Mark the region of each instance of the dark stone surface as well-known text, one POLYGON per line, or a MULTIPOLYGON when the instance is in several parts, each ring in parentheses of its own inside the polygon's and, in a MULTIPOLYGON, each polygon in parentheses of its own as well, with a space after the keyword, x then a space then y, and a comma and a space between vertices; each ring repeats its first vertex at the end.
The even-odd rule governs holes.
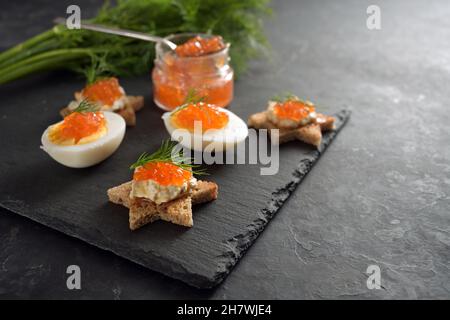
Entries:
MULTIPOLYGON (((0 219, 0 296, 23 298, 266 298, 449 298, 450 226, 450 159, 447 103, 450 97, 448 86, 450 78, 450 9, 446 1, 377 1, 382 10, 382 31, 368 31, 365 26, 366 10, 371 1, 277 1, 273 4, 278 15, 266 26, 274 49, 271 63, 256 63, 249 74, 242 78, 236 86, 236 105, 262 105, 272 92, 289 89, 328 107, 327 112, 335 112, 340 105, 353 106, 352 120, 279 212, 228 278, 216 290, 197 290, 93 247, 3 210, 0 219), (79 264, 82 270, 82 291, 68 291, 65 285, 65 270, 68 264, 79 264), (383 289, 370 291, 366 286, 366 268, 372 264, 380 265, 383 289)), ((64 2, 58 2, 59 8, 49 1, 35 1, 23 4, 2 1, 0 30, 15 30, 1 35, 0 47, 6 47, 46 28, 49 20, 64 9, 64 2), (21 24, 29 23, 29 27, 18 28, 19 19, 21 24)), ((8 95, 35 94, 42 107, 49 95, 34 86, 37 81, 56 81, 52 75, 25 80, 19 89, 9 88, 8 95)), ((2 90, 2 108, 6 96, 2 90)))

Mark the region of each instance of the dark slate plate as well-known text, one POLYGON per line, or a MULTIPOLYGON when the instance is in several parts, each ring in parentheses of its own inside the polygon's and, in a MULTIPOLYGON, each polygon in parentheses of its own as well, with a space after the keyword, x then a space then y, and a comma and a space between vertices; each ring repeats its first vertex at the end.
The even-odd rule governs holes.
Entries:
MULTIPOLYGON (((138 114, 138 126, 128 130, 123 144, 113 156, 97 166, 85 169, 72 169, 61 166, 39 149, 41 134, 48 125, 59 120, 57 110, 80 85, 79 81, 57 74, 57 77, 44 78, 39 82, 32 79, 1 89, 2 104, 0 122, 0 178, 0 205, 14 212, 147 267, 200 288, 212 287, 221 282, 317 160, 345 123, 350 113, 344 110, 337 114, 337 131, 326 134, 320 152, 300 142, 293 142, 283 145, 280 151, 280 171, 275 176, 260 176, 260 165, 227 165, 210 167, 210 178, 219 184, 219 200, 194 208, 194 227, 190 229, 159 221, 133 232, 128 229, 128 216, 126 208, 108 203, 106 195, 107 189, 130 179, 129 166, 142 151, 154 151, 167 136, 160 118, 162 112, 153 105, 150 96, 146 96, 146 107, 138 114)), ((130 93, 149 92, 148 80, 126 80, 125 87, 130 93)), ((249 109, 234 105, 231 109, 244 118, 248 117, 249 109)), ((253 112, 261 108, 251 106, 253 112)))

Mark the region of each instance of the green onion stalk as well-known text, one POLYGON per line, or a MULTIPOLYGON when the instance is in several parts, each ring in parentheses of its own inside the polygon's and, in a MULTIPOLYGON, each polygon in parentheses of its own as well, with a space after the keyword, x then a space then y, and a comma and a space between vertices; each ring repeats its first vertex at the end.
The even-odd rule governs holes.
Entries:
MULTIPOLYGON (((262 26, 262 19, 271 13, 267 0, 141 0, 118 0, 114 6, 107 1, 90 22, 121 28, 134 30, 160 36, 183 32, 196 32, 220 35, 231 44, 231 60, 237 75, 246 69, 248 60, 259 56, 267 51, 268 45, 262 26)), ((5 51, 0 53, 0 84, 4 84, 31 74, 57 69, 67 69, 83 75, 89 83, 99 76, 109 75, 122 76, 147 74, 154 60, 154 44, 148 42, 85 30, 69 30, 64 26, 58 25, 19 44, 5 51)))

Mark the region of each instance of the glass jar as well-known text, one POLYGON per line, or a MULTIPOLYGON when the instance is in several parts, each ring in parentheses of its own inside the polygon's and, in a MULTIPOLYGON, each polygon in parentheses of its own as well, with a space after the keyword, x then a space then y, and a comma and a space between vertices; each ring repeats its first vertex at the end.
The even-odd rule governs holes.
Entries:
MULTIPOLYGON (((163 42, 159 42, 156 46, 156 57, 152 73, 154 102, 161 108, 165 110, 172 110, 185 102, 189 92, 194 92, 197 97, 205 97, 204 101, 222 107, 228 106, 233 97, 233 70, 229 64, 230 59, 229 54, 229 43, 222 50, 207 55, 196 57, 180 57, 163 42)), ((193 37, 199 34, 187 33, 172 35, 166 38, 176 44, 181 44, 193 37)), ((212 36, 200 33, 201 37, 210 37, 212 36)))

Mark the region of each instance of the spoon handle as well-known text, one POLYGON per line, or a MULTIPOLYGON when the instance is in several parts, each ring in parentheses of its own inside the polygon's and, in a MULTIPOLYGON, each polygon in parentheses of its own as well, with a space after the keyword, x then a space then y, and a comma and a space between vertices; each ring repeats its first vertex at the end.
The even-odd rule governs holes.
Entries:
MULTIPOLYGON (((94 31, 111 34, 123 36, 142 40, 152 42, 162 42, 169 46, 173 51, 177 46, 176 44, 164 38, 157 36, 150 35, 145 33, 129 30, 113 28, 95 24, 85 23, 80 23, 81 30, 82 29, 90 30, 94 31)), ((67 19, 62 18, 57 18, 53 21, 57 24, 65 24, 67 19)))

